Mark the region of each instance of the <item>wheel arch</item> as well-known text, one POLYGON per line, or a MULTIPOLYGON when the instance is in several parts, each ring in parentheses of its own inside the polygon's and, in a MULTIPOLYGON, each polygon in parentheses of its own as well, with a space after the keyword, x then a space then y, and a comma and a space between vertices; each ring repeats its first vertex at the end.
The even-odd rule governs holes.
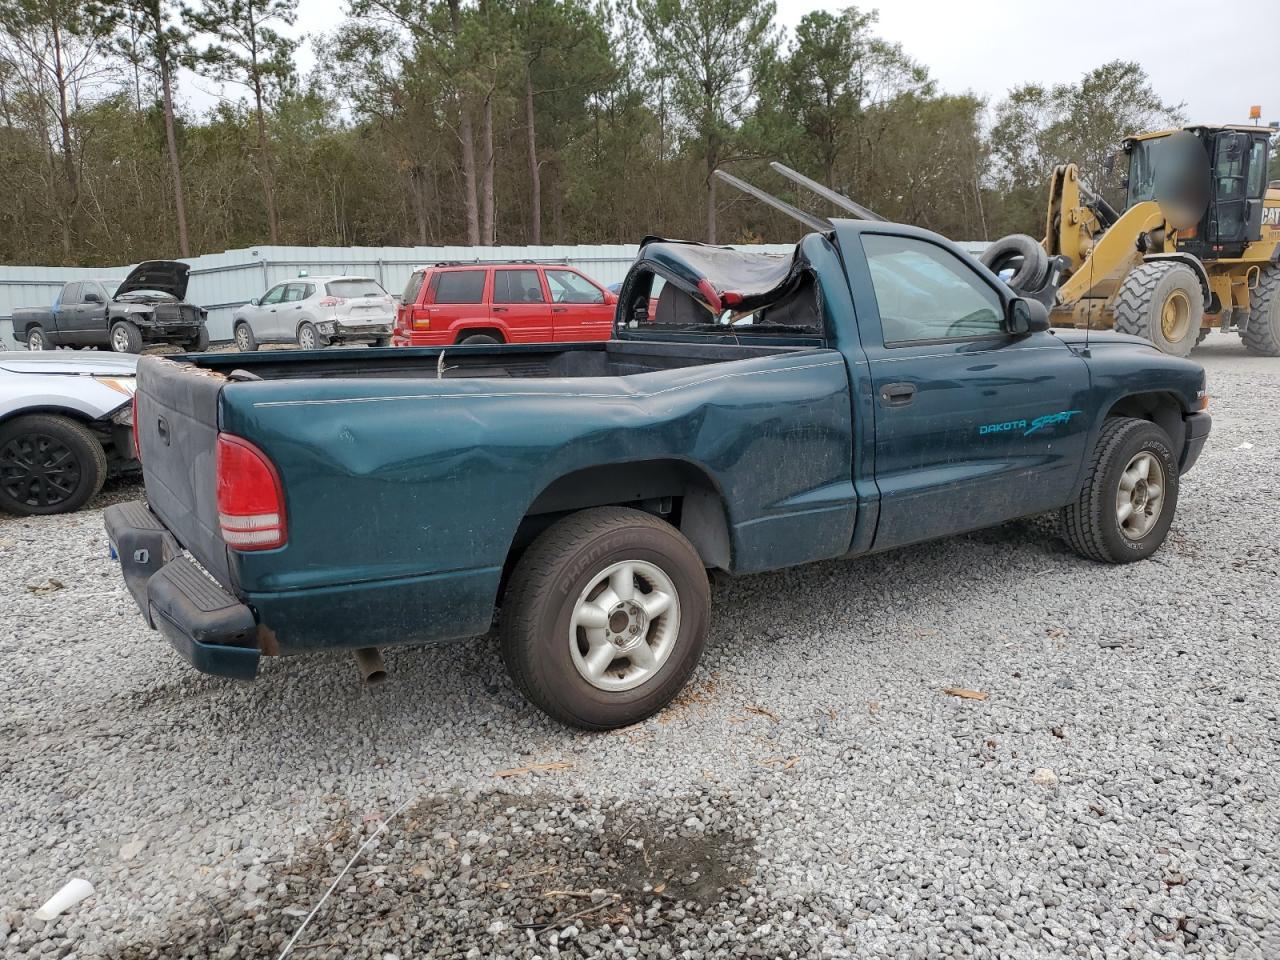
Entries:
POLYGON ((731 533, 725 497, 709 471, 700 465, 685 459, 660 459, 623 461, 575 470, 554 479, 531 501, 519 524, 505 565, 508 571, 527 545, 560 517, 585 509, 603 506, 636 506, 671 523, 691 542, 707 568, 729 570, 732 559, 731 533))
POLYGON ((26 416, 42 414, 48 415, 63 416, 92 428, 108 423, 114 410, 104 413, 88 406, 77 408, 64 402, 44 401, 0 414, 0 425, 26 416))
POLYGON ((1102 422, 1114 417, 1125 417, 1149 421, 1162 428, 1181 452, 1186 442, 1186 431, 1185 416, 1189 412, 1177 395, 1166 391, 1147 391, 1128 394, 1114 401, 1107 411, 1102 422))
POLYGON ((507 330, 488 321, 482 321, 471 325, 459 324, 451 328, 452 338, 452 345, 459 345, 461 341, 467 337, 477 335, 488 335, 493 337, 503 344, 510 343, 511 339, 507 330))

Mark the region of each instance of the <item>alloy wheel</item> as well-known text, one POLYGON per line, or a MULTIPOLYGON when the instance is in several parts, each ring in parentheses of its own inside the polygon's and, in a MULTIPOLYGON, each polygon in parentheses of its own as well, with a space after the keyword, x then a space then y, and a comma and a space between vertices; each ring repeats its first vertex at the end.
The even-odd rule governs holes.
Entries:
POLYGON ((1130 460, 1122 473, 1116 495, 1116 519, 1122 533, 1130 540, 1141 540, 1152 528, 1160 517, 1163 503, 1165 482, 1164 470, 1157 456, 1149 451, 1141 451, 1130 460))
POLYGON ((81 467, 71 450, 55 437, 37 433, 20 435, 10 439, 0 451, 0 487, 12 500, 32 506, 47 507, 62 503, 73 495, 81 479, 81 467))
POLYGON ((612 564, 594 577, 578 597, 570 619, 568 640, 573 661, 580 675, 593 687, 610 692, 630 690, 653 678, 669 658, 676 644, 680 626, 680 600, 672 580, 656 565, 646 561, 632 560, 612 564))

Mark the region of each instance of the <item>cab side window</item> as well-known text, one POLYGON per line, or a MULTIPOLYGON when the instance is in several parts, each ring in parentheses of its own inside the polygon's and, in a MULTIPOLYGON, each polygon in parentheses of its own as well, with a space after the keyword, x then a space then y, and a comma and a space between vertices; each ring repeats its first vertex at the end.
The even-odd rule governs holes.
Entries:
POLYGON ((605 299, 602 291, 579 274, 568 270, 546 269, 545 274, 553 303, 590 304, 603 304, 605 299))
POLYGON ((864 234, 862 240, 871 275, 886 346, 998 336, 1003 334, 1003 305, 997 293, 973 270, 953 253, 929 242, 908 237, 864 234))

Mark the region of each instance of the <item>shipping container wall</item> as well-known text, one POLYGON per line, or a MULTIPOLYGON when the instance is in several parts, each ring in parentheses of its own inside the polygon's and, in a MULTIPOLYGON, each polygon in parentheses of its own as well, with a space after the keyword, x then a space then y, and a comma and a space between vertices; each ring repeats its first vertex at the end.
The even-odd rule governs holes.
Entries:
MULTIPOLYGON (((192 270, 187 299, 209 310, 208 326, 212 342, 230 341, 232 311, 274 284, 303 274, 316 275, 344 274, 374 277, 391 293, 400 294, 415 266, 445 261, 528 260, 561 262, 576 267, 606 286, 622 280, 638 249, 637 245, 549 245, 545 246, 457 247, 311 247, 263 246, 189 258, 192 270)), ((65 282, 92 278, 116 280, 125 276, 132 267, 83 268, 0 266, 0 348, 13 349, 12 309, 24 306, 48 306, 65 282)), ((785 253, 794 249, 790 244, 740 245, 738 249, 785 253)), ((965 244, 972 252, 979 252, 985 244, 965 244)))

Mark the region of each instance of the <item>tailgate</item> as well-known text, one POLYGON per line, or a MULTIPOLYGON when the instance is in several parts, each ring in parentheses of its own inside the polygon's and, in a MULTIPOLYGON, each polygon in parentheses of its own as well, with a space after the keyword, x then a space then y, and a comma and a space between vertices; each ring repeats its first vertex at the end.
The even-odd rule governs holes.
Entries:
POLYGON ((137 426, 144 480, 150 507, 179 541, 223 586, 232 587, 226 547, 219 534, 216 497, 216 451, 219 395, 226 381, 223 375, 159 357, 144 357, 138 363, 137 426))

